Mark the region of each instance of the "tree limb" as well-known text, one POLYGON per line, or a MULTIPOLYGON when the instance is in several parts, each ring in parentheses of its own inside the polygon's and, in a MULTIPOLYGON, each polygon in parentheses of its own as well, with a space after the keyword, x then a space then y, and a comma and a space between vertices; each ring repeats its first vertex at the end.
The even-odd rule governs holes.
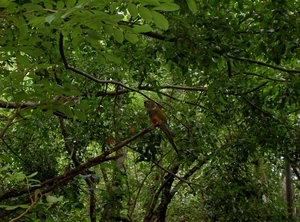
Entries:
MULTIPOLYGON (((15 190, 12 190, 3 194, 0 198, 0 202, 4 200, 12 197, 16 197, 24 194, 35 189, 37 189, 45 186, 49 184, 56 183, 54 186, 59 183, 59 184, 64 183, 68 181, 74 177, 79 174, 84 170, 97 165, 103 162, 114 159, 118 158, 122 155, 120 155, 113 157, 106 157, 109 155, 118 150, 145 134, 153 130, 156 126, 156 124, 153 124, 130 138, 125 140, 117 145, 111 149, 106 151, 97 157, 94 158, 85 163, 84 163, 73 169, 61 175, 42 182, 40 186, 27 189, 27 188, 19 191, 15 190)), ((48 187, 47 192, 54 190, 53 189, 52 187, 50 191, 48 187)))
POLYGON ((69 65, 68 66, 67 60, 65 56, 63 42, 63 36, 64 35, 60 34, 59 45, 59 49, 65 68, 83 76, 97 83, 106 84, 112 84, 117 85, 121 87, 137 93, 142 95, 148 99, 150 99, 148 96, 138 90, 131 87, 125 85, 120 82, 112 80, 101 80, 89 74, 69 65))

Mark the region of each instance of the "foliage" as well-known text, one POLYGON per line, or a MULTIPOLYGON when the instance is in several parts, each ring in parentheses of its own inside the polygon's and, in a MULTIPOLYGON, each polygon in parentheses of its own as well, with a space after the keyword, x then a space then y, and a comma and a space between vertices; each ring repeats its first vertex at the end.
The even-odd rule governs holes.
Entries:
POLYGON ((1 0, 0 5, 0 73, 1 77, 0 120, 0 179, 0 218, 28 221, 197 221, 287 221, 291 219, 286 202, 284 165, 289 163, 298 177, 292 177, 294 208, 298 206, 299 152, 299 60, 299 1, 228 1, 162 0, 112 1, 73 0, 59 1, 21 0, 15 1, 1 0), (160 105, 167 115, 179 152, 178 156, 158 127, 149 123, 143 103, 147 99, 152 99, 160 105))

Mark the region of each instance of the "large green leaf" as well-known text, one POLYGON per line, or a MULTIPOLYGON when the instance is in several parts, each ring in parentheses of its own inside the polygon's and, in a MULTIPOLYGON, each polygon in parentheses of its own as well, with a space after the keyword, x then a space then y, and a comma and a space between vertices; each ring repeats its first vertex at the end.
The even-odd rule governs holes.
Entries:
POLYGON ((139 12, 137 6, 134 4, 128 4, 128 10, 130 14, 134 17, 137 17, 139 12))
POLYGON ((125 39, 131 42, 132 43, 136 43, 138 40, 138 38, 136 34, 126 33, 125 34, 125 39))
POLYGON ((149 25, 145 24, 147 25, 137 26, 136 26, 132 29, 137 33, 143 33, 147 32, 152 31, 152 29, 149 25))
POLYGON ((195 13, 197 10, 197 6, 195 2, 195 0, 187 0, 187 4, 188 6, 191 11, 191 12, 195 13))
POLYGON ((180 7, 178 7, 180 6, 174 3, 162 3, 164 4, 160 4, 160 5, 153 8, 153 10, 168 11, 174 11, 179 10, 180 7))
POLYGON ((151 22, 152 20, 152 16, 151 12, 148 8, 144 7, 140 7, 139 9, 139 13, 142 18, 147 22, 151 22))
POLYGON ((124 39, 124 35, 122 31, 118 29, 114 29, 114 32, 113 32, 115 40, 120 43, 122 43, 124 39))
POLYGON ((136 1, 139 2, 143 5, 159 5, 160 4, 158 0, 140 0, 136 1))
POLYGON ((167 30, 169 27, 169 23, 167 19, 166 20, 165 16, 160 13, 156 12, 157 11, 152 11, 153 20, 156 26, 162 29, 167 30))

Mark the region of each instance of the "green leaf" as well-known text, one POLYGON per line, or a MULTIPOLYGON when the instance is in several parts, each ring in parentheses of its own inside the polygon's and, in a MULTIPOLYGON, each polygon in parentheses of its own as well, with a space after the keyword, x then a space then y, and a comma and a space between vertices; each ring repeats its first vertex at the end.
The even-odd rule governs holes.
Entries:
POLYGON ((23 204, 21 204, 17 206, 20 206, 18 207, 25 209, 29 208, 29 205, 23 204))
POLYGON ((6 178, 6 180, 11 181, 15 180, 18 181, 24 180, 26 177, 26 175, 22 173, 17 173, 15 174, 10 176, 6 178))
POLYGON ((103 54, 108 60, 116 63, 119 64, 121 63, 121 59, 114 55, 109 53, 103 53, 103 54))
POLYGON ((117 42, 122 43, 124 39, 124 36, 122 31, 118 29, 115 29, 113 35, 114 33, 114 37, 117 42))
POLYGON ((30 24, 36 27, 42 24, 44 24, 45 20, 45 18, 43 17, 36 17, 32 18, 29 22, 29 24, 30 24))
POLYGON ((119 26, 118 23, 111 19, 103 19, 102 21, 106 23, 107 24, 109 24, 115 27, 118 27, 119 26))
POLYGON ((152 29, 149 25, 145 24, 147 25, 137 26, 133 28, 134 32, 139 33, 144 33, 152 31, 152 29))
POLYGON ((45 18, 45 20, 46 22, 50 24, 51 24, 54 19, 55 19, 55 15, 53 14, 50 15, 45 18))
POLYGON ((180 8, 177 4, 173 3, 164 3, 154 8, 153 9, 153 10, 168 11, 175 11, 180 9, 180 8))
POLYGON ((28 10, 41 11, 43 11, 44 10, 42 6, 35 4, 29 3, 25 3, 27 4, 22 5, 22 8, 24 8, 28 10))
POLYGON ((131 33, 133 32, 133 29, 130 27, 126 25, 120 25, 119 27, 123 30, 125 30, 131 33))
POLYGON ((138 15, 138 9, 136 5, 134 4, 129 3, 128 6, 128 10, 130 14, 134 17, 137 17, 138 15))
MULTIPOLYGON (((80 101, 80 103, 78 104, 76 104, 76 109, 86 110, 90 109, 90 104, 84 101, 80 101)), ((105 61, 105 58, 104 59, 105 61)))
POLYGON ((28 28, 24 18, 22 17, 24 16, 20 16, 19 19, 19 30, 21 34, 22 35, 26 35, 28 32, 28 28))
POLYGON ((86 37, 85 40, 89 42, 93 47, 98 48, 100 45, 100 43, 98 39, 91 38, 90 36, 86 37))
POLYGON ((215 88, 215 84, 213 83, 209 85, 208 88, 207 95, 209 99, 210 101, 211 99, 211 101, 215 99, 215 94, 214 90, 215 88))
POLYGON ((39 173, 37 172, 35 172, 26 177, 29 178, 33 177, 39 173))
POLYGON ((154 22, 157 27, 163 29, 163 30, 167 30, 169 27, 169 23, 167 19, 166 20, 165 16, 155 11, 152 11, 153 19, 154 22))
POLYGON ((101 64, 105 64, 106 62, 105 58, 100 54, 98 54, 97 57, 98 62, 101 64))
POLYGON ((138 38, 136 34, 126 33, 125 34, 125 39, 131 42, 132 43, 136 43, 138 40, 138 38))
POLYGON ((95 17, 95 18, 101 20, 106 19, 110 19, 110 15, 107 13, 100 11, 98 12, 97 10, 95 13, 94 11, 95 17))
POLYGON ((112 25, 104 25, 104 29, 106 33, 110 35, 114 33, 113 32, 114 30, 112 25))
POLYGON ((139 13, 142 18, 147 22, 151 22, 152 20, 152 16, 151 12, 148 8, 142 7, 139 8, 139 13))
POLYGON ((60 1, 58 2, 57 3, 57 9, 61 9, 64 8, 65 5, 64 2, 60 1))
POLYGON ((86 115, 84 114, 85 113, 79 110, 74 109, 74 114, 78 119, 82 121, 86 121, 86 115))
POLYGON ((0 205, 0 208, 5 208, 7 210, 13 210, 19 207, 25 209, 29 207, 29 205, 22 204, 20 205, 12 206, 4 205, 0 205))
POLYGON ((63 106, 59 105, 59 106, 54 107, 58 110, 56 111, 58 111, 63 113, 69 117, 69 118, 73 117, 73 113, 71 109, 68 105, 63 106))
POLYGON ((219 97, 219 101, 223 104, 226 105, 227 103, 224 99, 222 94, 220 92, 218 99, 219 97))
POLYGON ((110 18, 111 20, 117 23, 118 22, 120 21, 125 17, 121 14, 114 14, 116 15, 112 15, 110 18))
POLYGON ((118 2, 114 2, 110 3, 109 7, 110 11, 111 12, 115 12, 120 5, 120 1, 118 2))
POLYGON ((84 40, 82 36, 80 35, 78 36, 77 36, 72 39, 72 43, 74 47, 78 47, 83 41, 84 43, 84 40))
POLYGON ((8 0, 1 0, 0 3, 0 8, 6 8, 10 3, 10 1, 8 0))
POLYGON ((13 210, 19 207, 20 206, 6 206, 6 208, 4 209, 9 210, 13 210))
POLYGON ((17 93, 13 96, 13 97, 16 102, 18 101, 19 102, 23 101, 29 98, 28 97, 28 96, 26 92, 22 91, 17 93))
POLYGON ((87 32, 90 37, 97 40, 102 39, 103 39, 103 36, 98 32, 94 30, 88 30, 88 32, 87 32))
POLYGON ((47 202, 52 203, 60 202, 63 201, 63 196, 58 197, 58 198, 54 196, 50 196, 50 195, 46 197, 47 202))
POLYGON ((9 169, 9 166, 7 165, 5 166, 0 168, 0 172, 5 171, 9 169))
POLYGON ((48 109, 45 113, 46 116, 49 117, 53 115, 53 110, 52 109, 48 109))
POLYGON ((61 17, 63 19, 64 19, 73 13, 79 10, 79 8, 75 7, 73 8, 71 8, 66 11, 61 17))
POLYGON ((137 2, 139 2, 143 4, 144 5, 159 5, 160 4, 158 0, 137 0, 137 2))
POLYGON ((197 7, 195 1, 196 0, 187 0, 187 3, 189 8, 192 13, 195 13, 197 11, 197 7))
POLYGON ((53 9, 53 5, 49 2, 44 2, 44 4, 45 8, 49 9, 53 9))
POLYGON ((66 6, 70 8, 73 7, 75 5, 76 1, 77 0, 68 0, 66 5, 68 5, 66 6))
POLYGON ((25 56, 18 54, 16 56, 17 60, 22 66, 27 67, 31 65, 31 61, 29 61, 29 59, 25 56))

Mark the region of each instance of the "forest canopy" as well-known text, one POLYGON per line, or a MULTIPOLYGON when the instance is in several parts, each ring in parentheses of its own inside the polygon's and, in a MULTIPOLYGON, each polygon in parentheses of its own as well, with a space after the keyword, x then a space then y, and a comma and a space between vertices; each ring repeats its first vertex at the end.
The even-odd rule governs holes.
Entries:
POLYGON ((299 219, 300 119, 299 99, 300 93, 300 28, 299 1, 265 0, 218 1, 214 0, 113 0, 0 0, 0 191, 0 221, 142 221, 147 222, 184 221, 291 221, 299 219))

